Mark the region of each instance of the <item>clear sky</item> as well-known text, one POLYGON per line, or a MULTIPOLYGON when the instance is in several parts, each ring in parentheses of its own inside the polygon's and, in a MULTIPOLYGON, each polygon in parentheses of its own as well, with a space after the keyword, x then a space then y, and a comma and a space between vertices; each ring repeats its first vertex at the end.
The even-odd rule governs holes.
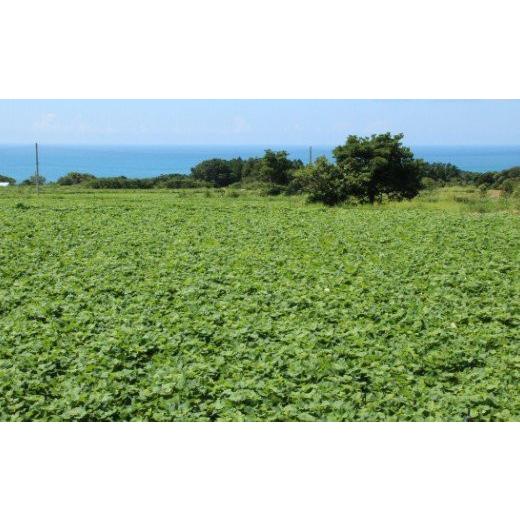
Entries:
POLYGON ((366 135, 387 131, 405 133, 405 143, 412 145, 520 145, 520 100, 210 100, 0 100, 0 144, 40 142, 44 144, 217 144, 326 145, 342 143, 348 134, 366 135))

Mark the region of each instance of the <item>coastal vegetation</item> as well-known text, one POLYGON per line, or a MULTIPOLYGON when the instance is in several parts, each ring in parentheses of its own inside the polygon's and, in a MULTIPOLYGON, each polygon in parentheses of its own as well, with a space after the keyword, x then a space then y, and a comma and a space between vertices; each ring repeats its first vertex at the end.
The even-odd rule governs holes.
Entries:
MULTIPOLYGON (((217 158, 202 161, 193 167, 189 175, 175 173, 146 178, 110 177, 97 177, 89 173, 71 172, 57 180, 56 185, 98 189, 194 189, 207 188, 256 189, 268 195, 284 195, 306 194, 308 200, 333 205, 354 201, 373 203, 388 199, 412 199, 422 190, 429 190, 447 186, 474 186, 483 191, 498 190, 509 196, 519 191, 520 182, 520 167, 514 167, 498 172, 477 173, 464 171, 451 163, 430 163, 414 157, 410 149, 402 144, 403 135, 386 133, 367 137, 349 136, 344 144, 333 149, 333 162, 319 156, 312 164, 304 165, 301 160, 291 160, 287 151, 266 150, 263 156, 244 159, 240 157, 228 160, 217 158)), ((34 185, 36 181, 34 176, 22 183, 22 185, 34 185)), ((40 177, 38 183, 43 184, 46 180, 40 177)), ((14 184, 14 179, 9 179, 10 184, 14 184)))

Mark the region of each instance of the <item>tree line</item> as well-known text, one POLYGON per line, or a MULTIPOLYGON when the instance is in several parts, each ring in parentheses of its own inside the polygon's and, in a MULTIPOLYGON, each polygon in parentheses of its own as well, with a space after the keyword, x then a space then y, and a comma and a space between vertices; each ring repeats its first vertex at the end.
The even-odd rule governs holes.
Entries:
MULTIPOLYGON (((487 189, 493 188, 513 191, 520 181, 520 166, 499 172, 479 173, 464 171, 451 163, 431 163, 415 158, 411 150, 402 144, 403 134, 384 133, 365 137, 350 135, 344 144, 333 149, 333 162, 323 156, 307 166, 300 160, 291 160, 287 151, 266 150, 262 157, 243 159, 239 157, 228 160, 216 158, 203 161, 192 168, 190 175, 168 174, 149 178, 135 179, 122 176, 98 178, 89 173, 71 172, 57 180, 58 185, 80 185, 94 189, 117 189, 190 188, 260 187, 268 194, 307 194, 311 201, 319 201, 332 205, 351 199, 363 202, 373 203, 386 197, 392 199, 409 199, 415 197, 421 190, 450 185, 475 185, 487 189)), ((14 180, 0 175, 0 181, 9 182, 14 184, 14 180)), ((21 184, 35 184, 36 180, 34 176, 21 184)), ((39 177, 40 185, 46 180, 39 177)))

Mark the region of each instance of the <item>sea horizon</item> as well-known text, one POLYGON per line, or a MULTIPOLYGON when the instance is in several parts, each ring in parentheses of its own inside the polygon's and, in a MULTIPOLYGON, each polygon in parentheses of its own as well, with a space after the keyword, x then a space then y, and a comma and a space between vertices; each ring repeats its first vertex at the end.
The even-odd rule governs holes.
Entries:
MULTIPOLYGON (((244 159, 263 155, 265 149, 286 150, 291 159, 299 159, 306 163, 310 160, 310 145, 244 144, 215 144, 209 145, 189 144, 175 145, 159 143, 155 144, 49 144, 41 143, 39 147, 40 173, 48 181, 54 181, 71 171, 90 173, 98 177, 125 176, 129 178, 144 178, 173 173, 189 174, 192 167, 204 160, 215 158, 230 159, 238 156, 244 159)), ((431 162, 442 162, 451 163, 466 171, 480 172, 497 171, 520 165, 520 145, 439 145, 424 144, 420 145, 408 145, 416 157, 431 162)), ((31 176, 35 168, 34 144, 5 143, 0 145, 0 174, 12 177, 19 182, 31 176)), ((338 145, 312 144, 312 159, 322 155, 332 159, 332 150, 338 145)))

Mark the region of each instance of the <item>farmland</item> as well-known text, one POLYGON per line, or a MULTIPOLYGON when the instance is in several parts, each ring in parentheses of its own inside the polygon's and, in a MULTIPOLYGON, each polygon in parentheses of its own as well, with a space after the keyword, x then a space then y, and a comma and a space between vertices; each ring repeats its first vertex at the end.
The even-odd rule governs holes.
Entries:
POLYGON ((448 198, 445 191, 409 202, 377 206, 333 207, 305 203, 302 197, 267 197, 236 191, 130 191, 46 190, 39 197, 20 189, 5 189, 0 195, 0 420, 177 421, 382 421, 520 420, 520 348, 519 319, 520 289, 520 225, 518 212, 497 202, 448 198))

